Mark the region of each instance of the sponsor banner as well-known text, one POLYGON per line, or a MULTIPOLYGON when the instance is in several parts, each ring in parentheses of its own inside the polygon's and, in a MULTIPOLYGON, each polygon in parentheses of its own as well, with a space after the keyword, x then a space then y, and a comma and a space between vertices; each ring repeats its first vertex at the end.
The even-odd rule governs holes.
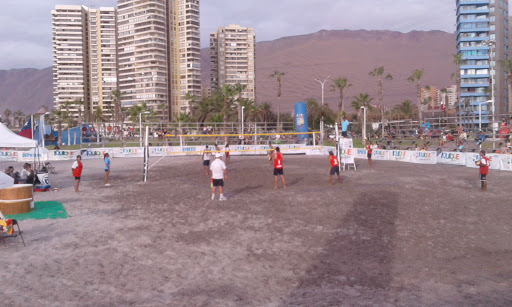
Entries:
POLYGON ((114 157, 126 157, 124 158, 133 157, 143 157, 144 155, 144 148, 142 147, 126 147, 124 148, 116 148, 114 151, 114 157))
POLYGON ((169 151, 171 150, 171 147, 149 147, 149 155, 152 156, 167 156, 169 151))
POLYGON ((312 147, 308 150, 306 150, 306 155, 323 155, 328 154, 328 149, 326 152, 324 148, 320 147, 312 147))
POLYGON ((52 150, 54 151, 50 151, 49 158, 51 160, 75 160, 77 155, 79 155, 80 150, 52 150))
POLYGON ((392 161, 411 162, 411 153, 410 151, 400 150, 393 150, 389 151, 389 160, 392 161))
POLYGON ((500 169, 503 170, 508 171, 512 171, 512 155, 508 154, 504 155, 500 155, 500 169))
POLYGON ((389 160, 389 151, 387 150, 374 149, 372 152, 372 159, 375 160, 389 160))
POLYGON ((116 157, 116 150, 120 150, 123 148, 115 148, 117 149, 109 148, 92 148, 90 149, 81 149, 80 152, 81 158, 85 160, 92 159, 103 159, 105 153, 110 153, 108 154, 112 157, 116 157))
POLYGON ((342 148, 353 148, 353 142, 352 138, 345 138, 341 137, 338 142, 341 149, 342 148))
POLYGON ((465 153, 455 152, 443 152, 437 156, 437 161, 439 164, 460 165, 466 165, 466 157, 465 153))
POLYGON ((354 149, 352 148, 343 148, 343 146, 340 150, 340 163, 345 164, 350 163, 348 164, 354 163, 354 158, 353 153, 354 149))
POLYGON ((437 164, 438 160, 437 156, 437 152, 433 151, 409 151, 410 155, 410 160, 412 163, 425 164, 437 164))
POLYGON ((36 160, 40 160, 44 161, 49 159, 49 154, 45 153, 44 154, 40 153, 35 154, 34 152, 26 151, 18 151, 17 154, 18 158, 17 161, 20 162, 30 162, 36 160))
POLYGON ((367 150, 365 149, 358 148, 354 148, 353 151, 353 156, 357 159, 367 159, 367 150))
POLYGON ((0 162, 6 161, 10 162, 14 162, 18 161, 18 152, 16 151, 3 150, 1 151, 0 152, 0 162))
MULTIPOLYGON (((477 153, 466 153, 466 167, 475 168, 476 168, 480 167, 476 165, 476 162, 480 160, 481 156, 477 153)), ((500 170, 502 166, 501 159, 501 155, 497 154, 488 154, 487 157, 491 159, 490 167, 488 168, 496 170, 500 170)))

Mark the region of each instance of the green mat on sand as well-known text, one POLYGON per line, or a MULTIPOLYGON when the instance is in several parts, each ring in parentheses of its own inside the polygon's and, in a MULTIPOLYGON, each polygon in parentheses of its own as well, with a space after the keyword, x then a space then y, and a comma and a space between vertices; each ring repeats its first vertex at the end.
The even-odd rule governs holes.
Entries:
POLYGON ((35 202, 34 208, 31 212, 13 215, 5 215, 6 218, 11 219, 21 220, 34 219, 50 219, 65 218, 69 217, 69 216, 61 203, 54 201, 48 201, 44 202, 35 202))

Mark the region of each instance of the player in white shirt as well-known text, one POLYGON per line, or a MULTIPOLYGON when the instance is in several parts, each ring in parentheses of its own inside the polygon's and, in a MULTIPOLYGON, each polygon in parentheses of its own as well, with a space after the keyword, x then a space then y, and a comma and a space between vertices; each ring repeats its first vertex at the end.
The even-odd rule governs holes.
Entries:
POLYGON ((210 168, 212 175, 212 200, 215 200, 215 195, 216 187, 219 187, 219 191, 220 195, 219 200, 224 201, 226 199, 223 194, 224 179, 227 179, 227 170, 226 165, 222 159, 222 153, 216 153, 216 159, 211 163, 210 168))

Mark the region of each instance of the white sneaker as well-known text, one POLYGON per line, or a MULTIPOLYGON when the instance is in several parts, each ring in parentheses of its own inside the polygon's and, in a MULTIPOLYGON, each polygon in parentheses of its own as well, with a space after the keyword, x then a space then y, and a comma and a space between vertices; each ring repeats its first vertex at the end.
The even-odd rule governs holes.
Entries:
POLYGON ((219 199, 220 201, 224 201, 228 199, 223 196, 222 195, 219 199))
POLYGON ((215 195, 212 195, 211 199, 214 200, 215 199, 215 195))
POLYGON ((108 183, 104 185, 107 187, 110 187, 112 185, 108 183))

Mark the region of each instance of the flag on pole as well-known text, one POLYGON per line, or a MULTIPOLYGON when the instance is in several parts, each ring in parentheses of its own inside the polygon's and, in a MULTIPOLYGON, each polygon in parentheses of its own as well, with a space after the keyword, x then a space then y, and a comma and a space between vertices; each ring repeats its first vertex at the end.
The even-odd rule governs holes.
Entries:
POLYGON ((24 125, 21 129, 19 133, 17 134, 19 135, 27 138, 32 139, 32 122, 30 118, 24 125))

